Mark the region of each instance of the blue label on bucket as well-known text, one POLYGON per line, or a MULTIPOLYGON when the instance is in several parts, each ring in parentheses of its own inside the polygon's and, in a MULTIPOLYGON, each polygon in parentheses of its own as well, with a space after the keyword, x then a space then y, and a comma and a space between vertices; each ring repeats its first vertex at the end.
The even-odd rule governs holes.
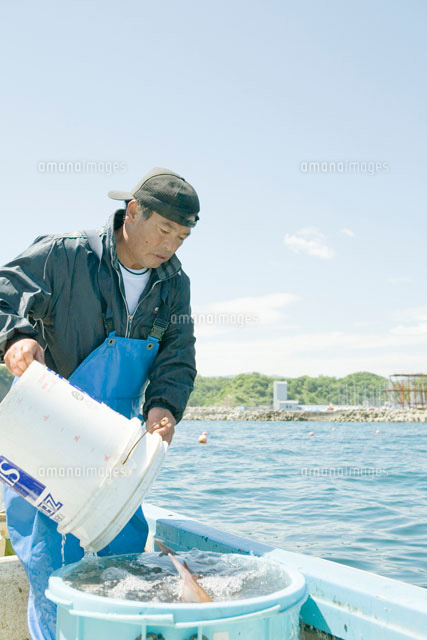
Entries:
POLYGON ((4 456, 0 455, 0 480, 19 493, 22 497, 27 498, 34 502, 38 499, 46 487, 35 478, 26 472, 17 465, 9 460, 4 456))
MULTIPOLYGON (((40 510, 48 516, 51 517, 55 516, 55 515, 63 505, 60 501, 56 502, 50 492, 37 507, 40 510)), ((59 522, 61 518, 55 517, 54 519, 59 522)))

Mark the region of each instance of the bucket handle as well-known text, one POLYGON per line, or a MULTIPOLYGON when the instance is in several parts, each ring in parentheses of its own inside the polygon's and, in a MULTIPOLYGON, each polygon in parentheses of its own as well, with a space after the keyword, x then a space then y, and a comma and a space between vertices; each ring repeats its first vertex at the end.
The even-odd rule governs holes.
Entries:
POLYGON ((269 608, 259 611, 247 614, 210 620, 178 622, 175 623, 173 614, 160 614, 156 615, 152 614, 120 614, 96 612, 72 609, 68 612, 72 615, 76 616, 128 623, 137 623, 147 625, 156 625, 173 626, 176 628, 203 627, 236 623, 247 620, 268 617, 281 613, 279 604, 278 604, 269 608))
POLYGON ((47 597, 55 602, 55 604, 58 604, 68 609, 70 609, 73 605, 73 601, 67 600, 60 598, 54 594, 48 589, 46 589, 45 594, 47 597))
POLYGON ((174 618, 173 614, 146 614, 148 615, 140 614, 120 614, 97 612, 73 609, 68 612, 74 616, 85 617, 90 618, 129 623, 136 623, 148 625, 157 625, 174 626, 174 618))
POLYGON ((144 431, 139 437, 133 445, 127 454, 124 460, 122 460, 121 464, 124 465, 133 451, 139 443, 147 434, 148 433, 152 433, 152 432, 157 425, 158 427, 157 422, 154 426, 149 429, 144 431))
MULTIPOLYGON (((280 605, 278 604, 269 608, 259 611, 247 614, 225 618, 204 620, 187 622, 177 622, 175 625, 176 628, 185 628, 194 626, 203 627, 225 624, 231 624, 252 619, 267 617, 279 614, 280 612, 280 605)), ((286 608, 286 614, 288 611, 286 608)))

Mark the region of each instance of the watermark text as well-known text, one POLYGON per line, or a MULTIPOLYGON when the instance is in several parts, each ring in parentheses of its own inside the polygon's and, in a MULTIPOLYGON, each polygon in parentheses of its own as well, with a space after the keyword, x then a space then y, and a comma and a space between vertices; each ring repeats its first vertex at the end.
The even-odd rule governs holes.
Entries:
POLYGON ((312 477, 322 477, 345 478, 358 478, 367 477, 372 478, 376 477, 387 476, 388 474, 387 470, 377 467, 360 467, 345 466, 341 467, 306 467, 301 469, 301 475, 312 477))
POLYGON ((192 323, 196 325, 225 325, 242 327, 249 324, 259 324, 259 317, 257 314, 249 313, 213 313, 196 313, 191 315, 187 314, 172 314, 170 320, 171 324, 188 324, 192 323))
POLYGON ((121 173, 127 171, 127 166, 124 162, 92 161, 40 161, 37 166, 39 173, 104 173, 111 176, 114 173, 121 173))
POLYGON ((345 173, 367 175, 372 176, 379 173, 389 173, 389 166, 387 162, 364 161, 303 161, 300 165, 300 170, 304 173, 322 173, 320 174, 333 173, 341 174, 345 173))
POLYGON ((121 467, 116 466, 112 467, 95 466, 91 467, 78 466, 74 467, 67 466, 51 466, 47 467, 43 466, 38 468, 38 477, 47 479, 52 478, 113 478, 129 475, 130 471, 125 466, 121 467))

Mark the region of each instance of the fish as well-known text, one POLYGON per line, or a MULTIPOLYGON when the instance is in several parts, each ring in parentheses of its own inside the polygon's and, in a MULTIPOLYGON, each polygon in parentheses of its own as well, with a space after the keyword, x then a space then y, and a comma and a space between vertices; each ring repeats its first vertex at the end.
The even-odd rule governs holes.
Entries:
MULTIPOLYGON (((170 555, 176 556, 176 552, 172 549, 159 540, 154 538, 154 542, 160 547, 161 551, 160 556, 167 555, 172 554, 170 555)), ((196 580, 200 579, 202 576, 199 574, 194 573, 186 564, 187 569, 196 580)))
POLYGON ((170 554, 174 555, 175 551, 156 538, 154 538, 154 541, 161 550, 161 556, 170 554))
POLYGON ((181 562, 177 559, 174 551, 156 539, 155 541, 162 551, 162 555, 168 555, 168 556, 174 565, 183 581, 180 597, 183 602, 191 603, 210 602, 213 601, 203 588, 199 585, 197 581, 200 577, 199 575, 193 574, 185 561, 181 562))
POLYGON ((184 582, 181 589, 181 600, 188 603, 211 602, 212 600, 203 588, 198 583, 185 561, 181 564, 175 556, 169 553, 168 555, 184 582))

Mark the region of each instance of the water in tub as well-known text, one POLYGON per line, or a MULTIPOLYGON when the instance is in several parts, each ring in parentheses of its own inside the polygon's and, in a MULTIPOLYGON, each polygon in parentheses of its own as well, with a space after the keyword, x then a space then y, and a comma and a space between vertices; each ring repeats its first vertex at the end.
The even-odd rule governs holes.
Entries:
MULTIPOLYGON (((64 578, 65 582, 74 588, 100 596, 130 600, 173 603, 182 601, 182 581, 168 555, 157 553, 144 553, 104 557, 86 555, 83 561, 64 578)), ((284 588, 290 583, 287 575, 279 564, 273 564, 256 557, 234 554, 222 554, 194 549, 187 552, 180 552, 175 556, 181 563, 185 561, 201 587, 213 601, 235 600, 266 595, 284 588)))

